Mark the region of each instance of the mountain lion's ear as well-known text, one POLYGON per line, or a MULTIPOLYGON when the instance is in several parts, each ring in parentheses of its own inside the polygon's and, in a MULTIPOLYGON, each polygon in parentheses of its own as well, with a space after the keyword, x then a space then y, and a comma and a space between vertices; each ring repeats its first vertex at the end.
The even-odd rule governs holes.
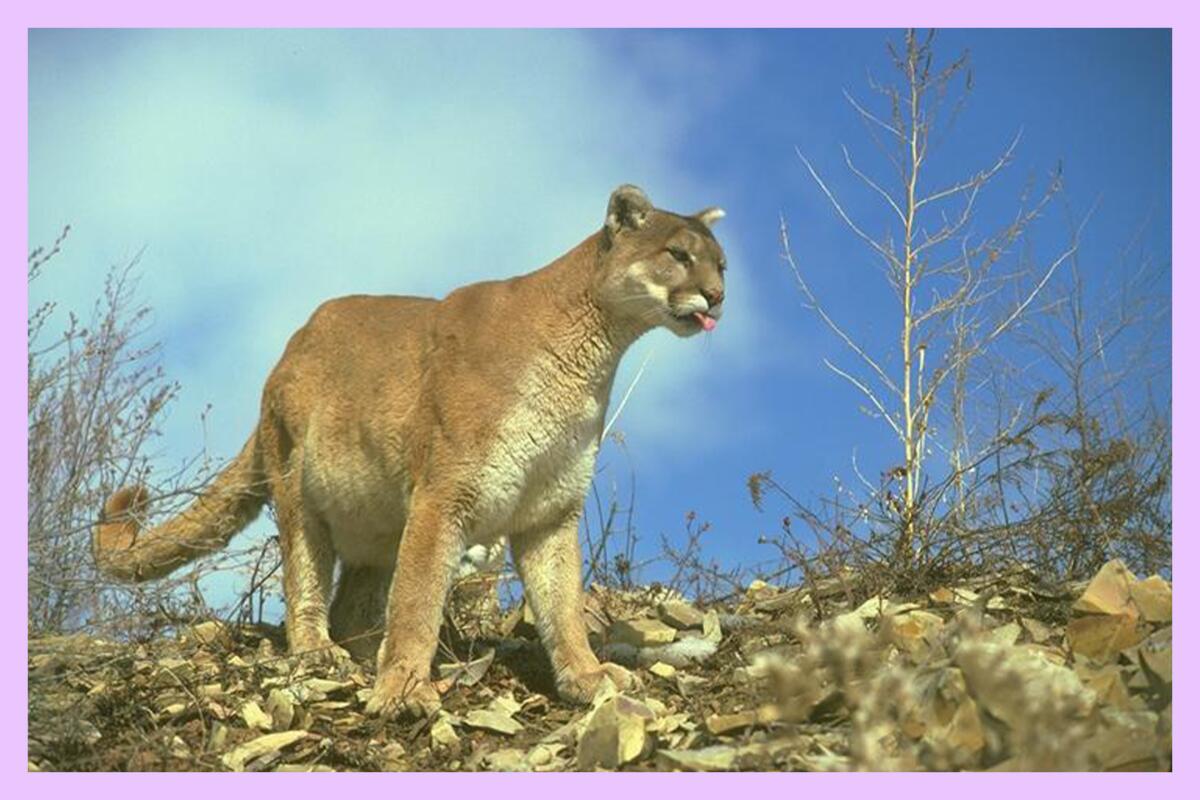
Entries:
POLYGON ((610 236, 622 230, 642 228, 654 207, 643 191, 635 186, 627 184, 619 187, 612 193, 608 206, 605 226, 610 236))
POLYGON ((715 223, 725 217, 725 211, 719 207, 714 206, 705 209, 695 215, 695 218, 707 227, 711 229, 715 223))

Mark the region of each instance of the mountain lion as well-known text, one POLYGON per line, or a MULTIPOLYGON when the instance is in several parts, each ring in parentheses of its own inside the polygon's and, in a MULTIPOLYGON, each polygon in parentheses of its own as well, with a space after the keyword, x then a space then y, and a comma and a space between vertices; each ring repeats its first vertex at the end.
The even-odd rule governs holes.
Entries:
POLYGON ((725 258, 710 228, 724 213, 715 207, 689 217, 654 208, 642 190, 626 184, 611 194, 604 226, 554 262, 524 276, 463 286, 441 300, 399 296, 349 296, 328 301, 294 334, 263 388, 259 425, 240 453, 184 512, 146 531, 141 526, 150 497, 143 487, 125 487, 108 499, 94 534, 96 561, 104 574, 137 582, 165 575, 188 561, 218 550, 255 518, 265 501, 274 504, 283 559, 287 636, 291 653, 338 659, 357 653, 377 651, 377 679, 367 711, 385 716, 431 714, 440 704, 429 675, 448 589, 463 550, 506 536, 563 699, 588 703, 606 674, 624 689, 634 677, 618 665, 599 662, 588 643, 584 622, 578 523, 594 466, 618 360, 639 336, 659 325, 682 337, 714 329, 723 309, 725 258), (382 642, 368 640, 384 619, 382 642), (335 588, 335 560, 342 564, 335 588))

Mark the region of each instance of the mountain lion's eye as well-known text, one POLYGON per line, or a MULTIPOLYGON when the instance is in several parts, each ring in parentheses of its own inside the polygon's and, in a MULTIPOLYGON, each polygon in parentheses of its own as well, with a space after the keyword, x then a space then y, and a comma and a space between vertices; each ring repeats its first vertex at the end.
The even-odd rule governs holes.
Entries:
POLYGON ((682 249, 674 248, 669 248, 668 251, 674 259, 682 264, 686 265, 691 262, 691 255, 682 249))

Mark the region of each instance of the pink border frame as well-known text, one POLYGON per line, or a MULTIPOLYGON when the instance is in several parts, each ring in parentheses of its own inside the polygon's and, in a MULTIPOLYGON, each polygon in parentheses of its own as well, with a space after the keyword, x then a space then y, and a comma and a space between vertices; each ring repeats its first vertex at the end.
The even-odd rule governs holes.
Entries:
MULTIPOLYGON (((10 4, 2 11, 0 101, 11 116, 0 132, 4 144, 0 164, 5 241, 22 243, 22 253, 10 252, 11 265, 25 259, 27 244, 27 30, 33 27, 868 27, 937 24, 942 27, 1173 27, 1173 204, 1176 215, 1187 220, 1197 209, 1197 152, 1179 143, 1200 141, 1195 104, 1196 25, 1181 1, 1156 0, 1120 3, 1109 0, 1009 0, 994 5, 957 0, 924 0, 918 10, 879 0, 801 7, 799 3, 768 0, 715 3, 708 0, 611 0, 579 6, 546 0, 444 2, 417 9, 377 0, 300 5, 294 0, 216 0, 186 6, 151 0, 42 0, 35 9, 10 4)), ((353 784, 356 791, 393 787, 405 792, 493 792, 540 796, 608 797, 615 791, 687 791, 694 799, 750 791, 766 796, 828 791, 844 795, 890 797, 896 793, 981 798, 1085 792, 1089 800, 1152 790, 1157 798, 1182 795, 1196 769, 1189 757, 1195 732, 1195 690, 1186 677, 1174 705, 1175 772, 1167 775, 1127 774, 794 775, 770 774, 320 775, 301 776, 29 774, 26 770, 25 568, 15 551, 25 551, 17 530, 7 532, 10 552, 0 563, 5 632, 22 645, 9 647, 3 662, 3 764, 15 796, 142 796, 201 797, 223 789, 263 791, 266 781, 291 783, 286 791, 302 798, 353 784)), ((25 426, 17 414, 25 402, 21 325, 28 295, 16 268, 3 278, 0 351, 5 375, 14 378, 1 392, 4 457, 0 499, 7 508, 25 507, 25 426)), ((1176 494, 1176 529, 1186 533, 1175 541, 1175 601, 1181 624, 1175 647, 1184 664, 1195 654, 1191 613, 1196 606, 1192 567, 1196 545, 1188 534, 1200 519, 1198 497, 1187 492, 1176 494)), ((1196 295, 1195 240, 1175 235, 1173 259, 1186 266, 1174 272, 1174 340, 1181 344, 1200 334, 1200 318, 1178 312, 1196 295)), ((1200 438, 1200 422, 1186 413, 1176 420, 1176 487, 1197 485, 1195 445, 1200 438)), ((1190 409, 1197 388, 1187 348, 1179 348, 1174 379, 1175 407, 1190 409)))

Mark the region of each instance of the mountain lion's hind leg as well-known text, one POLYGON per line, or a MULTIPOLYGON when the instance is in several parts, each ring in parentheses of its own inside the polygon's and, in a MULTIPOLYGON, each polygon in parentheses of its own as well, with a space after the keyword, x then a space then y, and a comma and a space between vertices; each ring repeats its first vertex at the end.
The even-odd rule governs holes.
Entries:
POLYGON ((382 637, 388 591, 393 569, 370 566, 351 566, 343 563, 338 581, 330 614, 331 637, 361 662, 372 662, 376 657, 382 637))
POLYGON ((379 651, 376 682, 366 713, 385 717, 408 716, 432 716, 440 707, 440 697, 430 681, 431 662, 435 653, 448 591, 464 548, 462 527, 452 513, 453 506, 429 490, 414 491, 411 509, 400 541, 396 566, 389 593, 384 636, 379 651))
POLYGON ((321 520, 304 505, 299 487, 298 471, 292 470, 271 482, 283 561, 283 579, 286 608, 285 625, 290 654, 325 663, 337 663, 349 659, 349 652, 332 642, 329 630, 329 607, 335 559, 328 530, 321 520))
POLYGON ((582 588, 582 560, 578 536, 578 514, 572 514, 558 526, 516 534, 511 537, 513 557, 527 597, 531 605, 540 637, 549 654, 560 696, 569 701, 582 704, 592 700, 604 677, 608 676, 619 689, 627 689, 636 682, 636 678, 619 665, 599 662, 587 641, 582 588))

